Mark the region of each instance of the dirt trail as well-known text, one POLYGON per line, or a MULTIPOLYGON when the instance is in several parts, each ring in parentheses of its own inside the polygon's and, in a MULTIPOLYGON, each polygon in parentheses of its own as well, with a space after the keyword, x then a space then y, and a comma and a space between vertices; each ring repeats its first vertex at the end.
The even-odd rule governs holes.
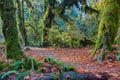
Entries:
POLYGON ((97 64, 99 63, 95 61, 94 62, 92 58, 89 58, 90 54, 91 54, 92 50, 87 48, 82 48, 72 49, 68 48, 60 49, 56 49, 56 50, 52 48, 42 48, 30 47, 31 52, 33 52, 32 55, 37 55, 33 57, 37 57, 36 58, 40 56, 37 54, 43 55, 48 57, 52 57, 59 60, 71 65, 76 66, 77 70, 81 72, 85 72, 100 73, 98 72, 102 73, 106 73, 110 75, 117 76, 115 77, 120 77, 120 63, 119 63, 116 61, 106 60, 101 63, 102 64, 97 64))

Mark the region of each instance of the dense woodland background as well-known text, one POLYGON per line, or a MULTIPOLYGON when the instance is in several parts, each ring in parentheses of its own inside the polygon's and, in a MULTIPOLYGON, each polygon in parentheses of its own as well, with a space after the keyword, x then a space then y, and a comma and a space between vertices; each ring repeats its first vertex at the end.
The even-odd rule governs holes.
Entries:
MULTIPOLYGON (((120 0, 0 0, 0 45, 2 46, 0 50, 0 54, 4 53, 5 57, 5 59, 11 59, 14 61, 12 62, 22 61, 20 65, 24 64, 25 68, 29 69, 28 68, 25 64, 29 63, 33 65, 34 62, 40 62, 33 59, 32 57, 33 62, 27 60, 32 58, 27 55, 23 53, 25 53, 25 49, 28 50, 30 46, 33 50, 35 47, 44 48, 55 48, 53 49, 64 48, 76 49, 84 50, 84 48, 87 48, 91 50, 89 57, 92 59, 96 59, 94 60, 99 62, 97 63, 102 63, 102 61, 112 54, 115 55, 117 61, 120 61, 120 9, 120 0)), ((2 66, 1 71, 3 70, 2 68, 6 66, 2 66)), ((73 53, 68 53, 71 54, 73 53)), ((82 79, 77 79, 80 80, 82 79)))

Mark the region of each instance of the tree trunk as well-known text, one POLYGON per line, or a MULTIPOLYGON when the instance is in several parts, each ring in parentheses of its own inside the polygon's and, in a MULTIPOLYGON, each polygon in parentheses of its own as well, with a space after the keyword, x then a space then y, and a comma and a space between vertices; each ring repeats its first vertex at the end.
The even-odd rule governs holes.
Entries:
POLYGON ((105 0, 105 5, 104 9, 102 13, 100 24, 99 23, 98 35, 95 48, 92 54, 94 56, 95 55, 97 50, 100 49, 101 45, 103 50, 102 54, 102 58, 101 61, 103 59, 106 54, 105 52, 107 51, 105 50, 112 51, 112 45, 114 41, 118 28, 118 8, 119 4, 118 6, 118 0, 105 0))
POLYGON ((44 32, 43 42, 43 46, 48 46, 49 44, 48 43, 48 39, 49 29, 51 28, 52 22, 55 16, 52 12, 52 11, 55 5, 56 1, 57 0, 51 0, 53 1, 49 0, 46 0, 45 3, 45 7, 44 20, 44 28, 43 32, 44 32))
POLYGON ((22 0, 23 1, 17 0, 18 7, 18 11, 19 21, 19 27, 23 40, 25 44, 26 47, 28 44, 27 35, 25 26, 24 17, 24 1, 22 0))
POLYGON ((18 32, 17 28, 16 13, 15 0, 2 0, 3 3, 1 7, 2 7, 1 16, 3 23, 3 34, 5 39, 6 49, 6 56, 9 60, 10 59, 20 60, 20 55, 21 57, 20 52, 19 45, 18 32))

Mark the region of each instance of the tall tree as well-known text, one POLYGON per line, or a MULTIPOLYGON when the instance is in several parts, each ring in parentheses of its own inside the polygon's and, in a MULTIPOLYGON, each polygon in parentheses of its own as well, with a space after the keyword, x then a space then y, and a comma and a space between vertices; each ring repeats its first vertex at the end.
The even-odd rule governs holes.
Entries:
POLYGON ((28 45, 27 35, 25 26, 24 15, 24 1, 22 0, 17 0, 18 7, 18 11, 19 21, 19 27, 23 40, 25 44, 25 46, 28 45))
POLYGON ((112 45, 116 36, 116 35, 118 28, 118 20, 119 22, 118 18, 119 14, 118 12, 120 7, 119 4, 119 0, 104 0, 105 6, 101 16, 101 18, 98 31, 98 35, 95 48, 92 54, 93 56, 95 55, 97 50, 101 48, 99 47, 102 47, 102 51, 103 50, 99 57, 98 58, 99 61, 102 61, 104 58, 106 54, 106 51, 112 51, 112 45))
POLYGON ((44 32, 43 45, 46 46, 48 45, 48 36, 49 30, 51 27, 51 25, 53 21, 55 16, 53 12, 52 12, 55 6, 56 0, 45 0, 44 3, 45 1, 45 5, 44 18, 44 32))
POLYGON ((16 4, 15 6, 16 0, 1 0, 2 5, 1 6, 1 16, 3 23, 3 34, 5 39, 6 49, 6 54, 8 59, 11 59, 20 60, 20 55, 21 57, 20 52, 19 45, 18 32, 17 28, 16 13, 16 4))

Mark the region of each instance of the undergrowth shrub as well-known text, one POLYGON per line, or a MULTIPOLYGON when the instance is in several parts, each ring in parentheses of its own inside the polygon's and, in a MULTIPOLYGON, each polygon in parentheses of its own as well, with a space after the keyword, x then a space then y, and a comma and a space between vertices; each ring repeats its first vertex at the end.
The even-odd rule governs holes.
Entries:
POLYGON ((65 29, 66 28, 64 31, 63 31, 56 27, 52 27, 49 31, 49 40, 48 40, 50 45, 53 47, 81 47, 82 45, 80 41, 81 40, 83 40, 85 36, 83 35, 77 25, 66 25, 65 29))
POLYGON ((59 30, 55 28, 51 28, 49 32, 49 36, 48 41, 49 41, 49 45, 53 47, 62 47, 62 43, 63 45, 62 41, 61 36, 62 38, 60 31, 59 30))
POLYGON ((23 62, 25 63, 23 64, 25 69, 29 70, 32 69, 32 65, 36 71, 37 70, 41 67, 41 63, 38 61, 32 58, 29 58, 23 62))

